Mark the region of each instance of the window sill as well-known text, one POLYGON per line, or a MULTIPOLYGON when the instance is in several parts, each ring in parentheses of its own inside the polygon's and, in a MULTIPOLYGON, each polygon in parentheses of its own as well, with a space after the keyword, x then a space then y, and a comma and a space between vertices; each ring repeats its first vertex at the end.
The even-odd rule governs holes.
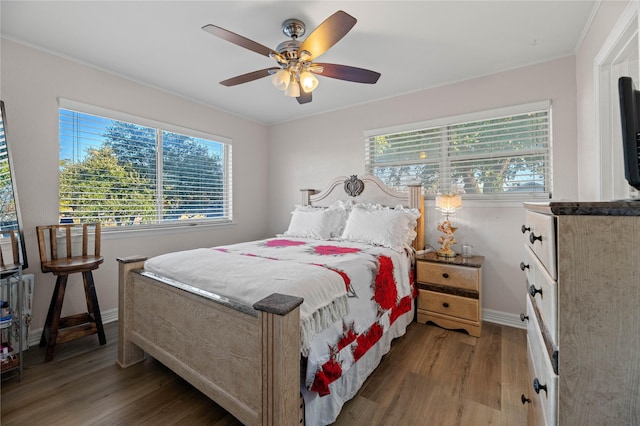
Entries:
POLYGON ((177 234, 181 234, 193 232, 198 232, 217 229, 224 229, 236 227, 236 223, 232 221, 223 221, 214 223, 200 222, 191 222, 171 224, 163 224, 159 225, 120 227, 103 227, 101 235, 103 240, 131 238, 136 238, 142 236, 155 236, 177 234))

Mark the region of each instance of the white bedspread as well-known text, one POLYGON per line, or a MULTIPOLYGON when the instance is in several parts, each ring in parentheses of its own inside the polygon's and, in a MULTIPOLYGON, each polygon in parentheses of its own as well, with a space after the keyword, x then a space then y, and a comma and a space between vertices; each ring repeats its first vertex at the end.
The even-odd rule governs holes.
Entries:
POLYGON ((336 272, 318 265, 282 260, 275 260, 252 256, 234 254, 209 248, 196 249, 171 253, 151 258, 145 262, 145 270, 161 276, 182 282, 208 292, 227 297, 249 306, 274 293, 280 293, 304 298, 304 302, 301 306, 301 352, 306 355, 313 337, 328 326, 348 313, 347 293, 344 281, 336 272))
POLYGON ((300 296, 306 300, 301 306, 301 315, 321 318, 321 324, 311 320, 301 320, 311 324, 300 340, 305 363, 301 384, 301 391, 305 400, 305 420, 307 426, 327 425, 334 422, 343 404, 353 396, 389 350, 393 339, 404 334, 407 326, 413 320, 415 289, 412 280, 412 266, 408 252, 401 253, 391 249, 347 241, 328 241, 287 237, 175 253, 150 259, 145 265, 146 270, 203 290, 239 300, 250 306, 263 297, 275 292, 300 296), (348 300, 348 313, 331 322, 328 317, 338 313, 336 309, 321 309, 337 297, 341 306, 346 295, 348 300), (259 293, 249 296, 247 287, 236 288, 246 283, 259 293), (321 311, 330 311, 331 315, 313 314, 319 307, 321 311), (316 290, 322 290, 323 294, 315 295, 316 290))

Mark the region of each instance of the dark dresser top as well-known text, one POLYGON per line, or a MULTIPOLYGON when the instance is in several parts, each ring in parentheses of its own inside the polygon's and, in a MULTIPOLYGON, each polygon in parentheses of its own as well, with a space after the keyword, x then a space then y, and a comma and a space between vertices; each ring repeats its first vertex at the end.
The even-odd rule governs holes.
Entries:
POLYGON ((640 200, 620 200, 607 202, 601 201, 597 202, 583 201, 578 202, 574 201, 525 202, 524 207, 529 210, 547 214, 564 215, 581 215, 604 216, 640 216, 640 200))

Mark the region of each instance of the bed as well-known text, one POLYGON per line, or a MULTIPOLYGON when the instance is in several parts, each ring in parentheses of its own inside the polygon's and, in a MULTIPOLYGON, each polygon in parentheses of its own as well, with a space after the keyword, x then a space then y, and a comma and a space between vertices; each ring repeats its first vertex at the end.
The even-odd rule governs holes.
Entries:
MULTIPOLYGON (((334 420, 345 401, 352 397, 389 349, 391 340, 403 334, 414 314, 411 249, 354 238, 366 231, 363 220, 352 220, 358 214, 381 210, 385 218, 418 211, 412 224, 410 246, 414 251, 424 248, 422 186, 410 184, 408 193, 396 192, 385 185, 375 176, 336 177, 324 191, 302 190, 302 204, 295 209, 286 234, 264 240, 160 256, 150 259, 135 257, 119 258, 119 335, 117 363, 124 368, 144 360, 146 353, 163 363, 247 425, 298 425, 304 420, 307 425, 326 424, 334 420), (287 287, 284 277, 264 278, 265 288, 249 296, 217 290, 237 281, 239 275, 260 274, 275 264, 286 276, 297 275, 328 288, 341 287, 339 293, 319 296, 287 287), (334 209, 346 210, 340 232, 345 239, 335 239, 337 235, 307 236, 311 217, 335 218, 334 209), (409 284, 392 291, 380 291, 385 280, 403 282, 406 274, 409 284), (375 321, 368 325, 356 317, 373 305, 375 321), (230 270, 219 273, 224 263, 235 265, 241 272, 230 270), (361 284, 357 269, 369 280, 371 284, 361 284), (193 263, 192 258, 205 256, 206 263, 193 263), (368 261, 358 263, 353 259, 360 254, 368 261), (292 274, 288 268, 299 267, 303 272, 292 274), (302 228, 296 227, 296 219, 304 218, 302 228), (318 261, 311 254, 324 256, 318 261), (199 282, 214 275, 216 279, 199 282)), ((396 242, 395 233, 384 236, 396 242)))

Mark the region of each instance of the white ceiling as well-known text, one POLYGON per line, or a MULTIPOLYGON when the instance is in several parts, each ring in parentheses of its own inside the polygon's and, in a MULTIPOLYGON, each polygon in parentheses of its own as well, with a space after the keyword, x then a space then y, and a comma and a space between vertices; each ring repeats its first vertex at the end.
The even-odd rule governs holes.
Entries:
POLYGON ((266 124, 277 123, 480 76, 574 54, 589 23, 597 1, 261 1, 2 1, 0 5, 2 37, 27 44, 266 124), (232 87, 221 86, 218 82, 237 75, 274 66, 275 61, 201 31, 204 24, 215 24, 273 49, 287 38, 281 31, 281 23, 288 18, 302 19, 307 25, 307 35, 336 10, 343 10, 358 19, 354 28, 317 61, 367 68, 383 74, 376 85, 361 84, 320 77, 312 103, 301 105, 273 87, 267 78, 232 87))

